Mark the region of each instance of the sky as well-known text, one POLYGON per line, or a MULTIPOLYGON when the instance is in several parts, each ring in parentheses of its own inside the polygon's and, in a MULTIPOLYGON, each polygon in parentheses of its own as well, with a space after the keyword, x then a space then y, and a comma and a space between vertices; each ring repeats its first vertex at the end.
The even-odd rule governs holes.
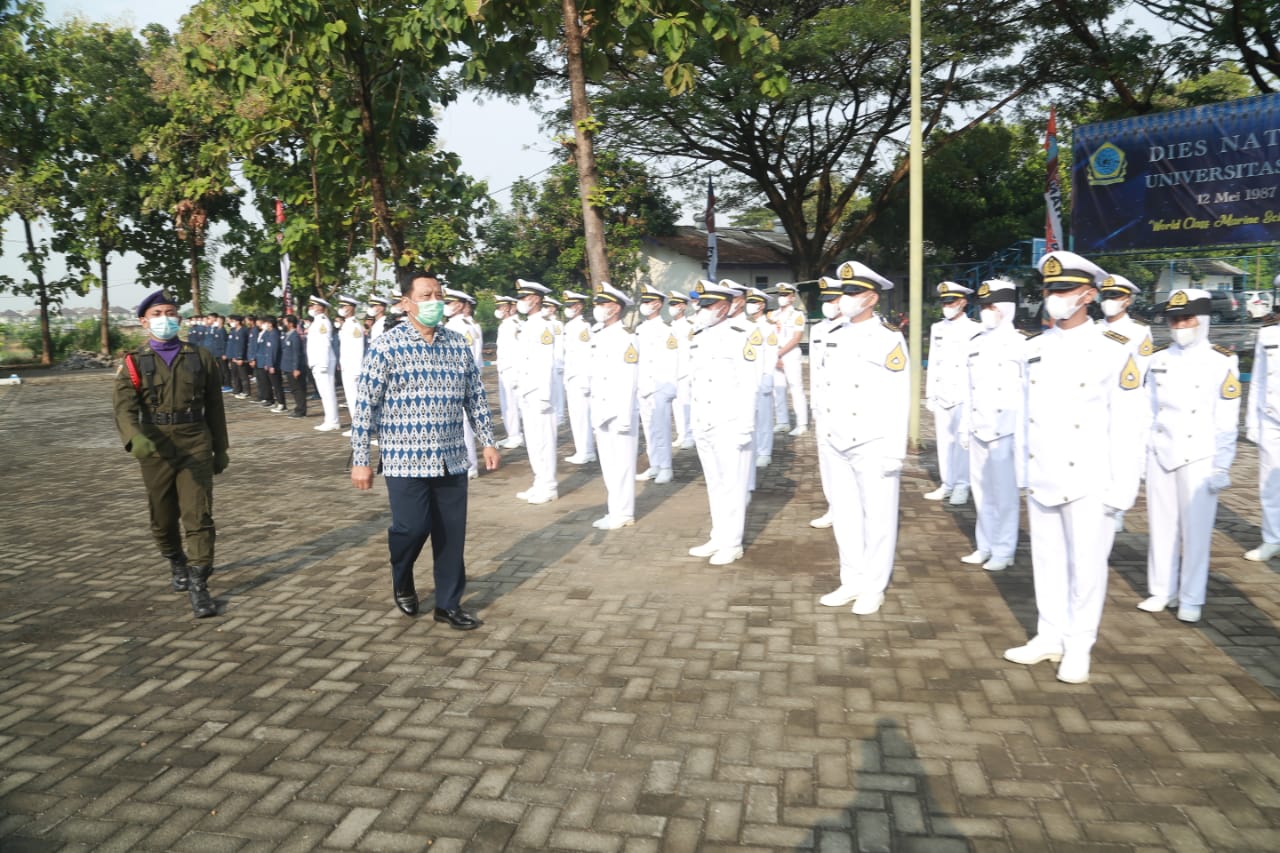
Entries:
MULTIPOLYGON (((505 205, 511 184, 521 177, 534 177, 556 162, 558 146, 540 130, 538 117, 529 106, 493 99, 481 101, 469 96, 446 109, 440 121, 440 146, 460 155, 463 172, 487 182, 491 195, 505 205)), ((45 0, 46 18, 55 22, 76 14, 93 20, 124 24, 139 29, 152 21, 176 30, 179 18, 191 4, 185 0, 45 0)), ((126 255, 115 259, 110 270, 111 304, 125 307, 136 305, 151 288, 133 283, 136 258, 126 255)), ((3 224, 3 253, 0 257, 0 273, 16 278, 26 278, 26 269, 18 255, 26 248, 19 221, 15 218, 3 224)), ((217 264, 212 296, 215 301, 230 302, 231 276, 217 264)), ((26 310, 35 304, 29 297, 0 293, 0 309, 26 310)), ((67 300, 68 307, 98 306, 102 295, 95 289, 86 297, 72 297, 67 300)), ((66 271, 56 256, 46 274, 51 278, 60 278, 66 271)))

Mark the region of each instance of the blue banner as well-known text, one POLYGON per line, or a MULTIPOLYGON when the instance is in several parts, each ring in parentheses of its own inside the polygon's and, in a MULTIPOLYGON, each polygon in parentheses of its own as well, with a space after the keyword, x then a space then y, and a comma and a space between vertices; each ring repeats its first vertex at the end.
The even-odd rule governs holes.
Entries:
POLYGON ((1127 249, 1167 249, 1212 245, 1280 242, 1280 93, 1212 105, 1078 127, 1073 136, 1072 194, 1073 250, 1084 254, 1127 249))

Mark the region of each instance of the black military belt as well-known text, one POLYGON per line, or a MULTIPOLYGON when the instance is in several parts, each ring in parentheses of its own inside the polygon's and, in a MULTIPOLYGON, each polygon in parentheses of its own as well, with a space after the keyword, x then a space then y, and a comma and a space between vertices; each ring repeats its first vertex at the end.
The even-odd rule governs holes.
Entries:
POLYGON ((173 413, 156 412, 150 413, 144 411, 140 417, 143 424, 166 425, 185 424, 203 422, 203 412, 188 411, 173 413))

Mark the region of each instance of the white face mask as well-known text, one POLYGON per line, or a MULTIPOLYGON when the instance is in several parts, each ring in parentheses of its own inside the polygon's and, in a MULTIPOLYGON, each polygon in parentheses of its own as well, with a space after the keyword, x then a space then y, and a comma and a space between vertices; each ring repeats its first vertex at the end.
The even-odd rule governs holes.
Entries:
POLYGON ((834 320, 840 316, 840 309, 837 301, 826 301, 821 304, 821 311, 824 317, 829 320, 834 320))
POLYGON ((750 302, 746 304, 745 309, 746 314, 751 317, 756 317, 760 314, 763 307, 760 303, 750 302))
POLYGON ((505 310, 501 309, 495 309, 493 313, 495 319, 501 320, 505 319, 506 315, 505 310))
POLYGON ((651 318, 657 315, 660 307, 658 302, 647 301, 645 302, 641 302, 639 309, 640 314, 646 318, 651 318))
POLYGON ((1079 296, 1065 296, 1057 294, 1051 294, 1044 299, 1044 306, 1047 314, 1056 321, 1062 321, 1070 318, 1076 314, 1082 304, 1079 296))
POLYGON ((611 307, 601 304, 599 305, 594 305, 592 309, 592 316, 594 321, 598 324, 603 324, 607 322, 612 315, 611 307))
POLYGON ((565 315, 567 320, 572 320, 577 318, 581 313, 581 306, 577 305, 573 305, 565 308, 565 315))
POLYGON ((952 304, 944 304, 942 311, 944 317, 948 320, 953 320, 963 313, 963 306, 957 303, 952 304))
POLYGON ((789 307, 794 304, 794 296, 788 295, 780 295, 778 298, 779 307, 784 309, 789 307))
POLYGON ((1126 307, 1123 299, 1108 299, 1101 302, 1102 311, 1105 317, 1109 318, 1117 316, 1124 312, 1126 307))
POLYGON ((699 307, 696 316, 696 322, 699 328, 704 329, 711 328, 723 320, 725 315, 722 315, 716 307, 712 306, 699 307))
POLYGON ((852 319, 861 315, 871 306, 871 297, 869 294, 857 295, 844 294, 839 299, 839 306, 841 314, 846 318, 852 319))
POLYGON ((1185 348, 1190 346, 1198 340, 1199 327, 1192 327, 1190 328, 1176 328, 1171 330, 1171 337, 1180 347, 1185 348))
POLYGON ((516 303, 517 312, 523 315, 528 315, 532 309, 532 301, 529 299, 522 299, 516 303))
POLYGON ((1002 319, 1002 315, 999 309, 994 307, 989 307, 982 310, 980 314, 982 325, 984 329, 989 330, 997 328, 1001 323, 1002 319))
POLYGON ((672 320, 676 320, 683 319, 686 313, 686 309, 685 305, 678 303, 669 304, 669 312, 672 320))

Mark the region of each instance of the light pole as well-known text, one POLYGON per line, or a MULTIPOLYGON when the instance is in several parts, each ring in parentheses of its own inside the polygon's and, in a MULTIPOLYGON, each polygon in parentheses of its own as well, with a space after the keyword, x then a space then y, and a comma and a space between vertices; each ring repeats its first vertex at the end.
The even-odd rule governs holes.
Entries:
POLYGON ((910 99, 909 172, 909 350, 911 358, 911 384, 909 422, 909 443, 912 448, 918 449, 920 436, 920 407, 922 386, 923 256, 923 168, 921 114, 921 0, 910 0, 910 99))

